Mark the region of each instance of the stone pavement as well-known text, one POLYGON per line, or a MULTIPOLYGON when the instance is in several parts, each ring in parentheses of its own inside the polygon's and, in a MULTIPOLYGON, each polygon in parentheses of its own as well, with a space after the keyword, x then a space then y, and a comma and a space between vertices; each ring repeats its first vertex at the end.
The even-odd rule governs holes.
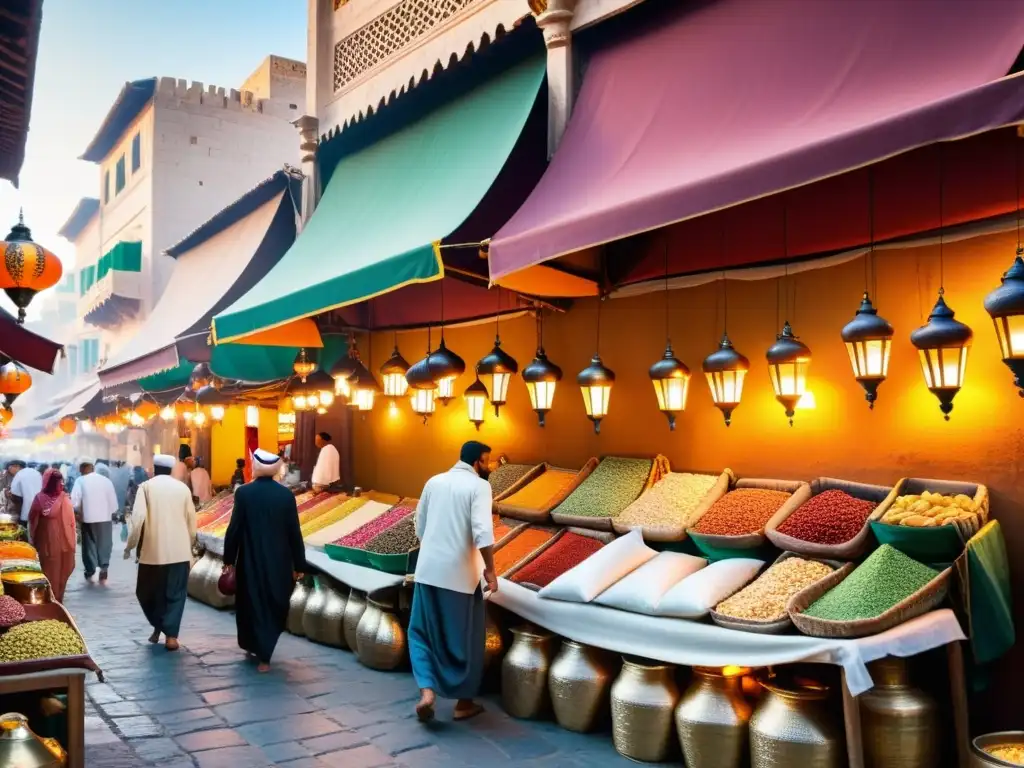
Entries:
POLYGON ((103 684, 91 676, 87 686, 86 765, 92 768, 145 768, 149 766, 215 768, 285 765, 293 768, 464 767, 511 768, 521 766, 572 768, 629 765, 612 748, 609 734, 583 736, 566 732, 552 723, 521 722, 507 717, 493 698, 487 701, 487 713, 467 724, 451 723, 450 708, 439 708, 439 722, 426 728, 410 717, 417 693, 410 673, 379 673, 361 666, 351 653, 318 645, 301 638, 282 635, 270 674, 260 676, 237 649, 233 614, 215 610, 190 599, 186 607, 180 652, 172 654, 145 641, 150 631, 134 598, 135 565, 118 560, 105 587, 84 584, 80 565, 69 583, 66 601, 107 679, 103 684))

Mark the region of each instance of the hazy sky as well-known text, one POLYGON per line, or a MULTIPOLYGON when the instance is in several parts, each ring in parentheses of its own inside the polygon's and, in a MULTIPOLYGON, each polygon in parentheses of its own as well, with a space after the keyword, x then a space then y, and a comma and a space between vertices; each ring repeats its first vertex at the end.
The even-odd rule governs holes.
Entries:
POLYGON ((73 263, 74 247, 56 234, 80 197, 99 197, 99 166, 78 160, 126 81, 156 76, 171 76, 236 89, 269 53, 306 60, 306 0, 45 0, 26 157, 17 191, 7 181, 0 181, 0 237, 5 235, 22 205, 35 240, 55 252, 68 267, 73 263))

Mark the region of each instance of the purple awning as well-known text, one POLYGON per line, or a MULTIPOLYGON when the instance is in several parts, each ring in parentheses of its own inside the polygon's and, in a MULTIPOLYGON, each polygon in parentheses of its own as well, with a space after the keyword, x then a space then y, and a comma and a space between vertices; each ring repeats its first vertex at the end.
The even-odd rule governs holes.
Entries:
POLYGON ((559 149, 533 194, 493 239, 489 253, 492 280, 549 259, 826 178, 929 143, 967 136, 1024 121, 1024 76, 1005 77, 1024 43, 1024 3, 1001 0, 914 0, 906 3, 871 0, 723 0, 698 4, 596 54, 589 65, 575 111, 559 149))

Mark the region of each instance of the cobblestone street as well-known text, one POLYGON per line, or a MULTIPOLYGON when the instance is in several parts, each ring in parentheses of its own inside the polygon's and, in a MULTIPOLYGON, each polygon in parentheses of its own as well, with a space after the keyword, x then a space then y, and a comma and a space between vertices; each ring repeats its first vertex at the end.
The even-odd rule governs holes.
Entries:
POLYGON ((134 566, 118 560, 106 587, 84 584, 80 565, 69 584, 67 602, 107 679, 102 684, 92 675, 87 686, 86 765, 97 768, 136 768, 151 766, 216 768, 285 765, 299 768, 409 766, 488 766, 610 766, 631 764, 614 752, 609 735, 582 736, 563 731, 552 723, 529 723, 509 719, 492 697, 484 714, 467 725, 450 723, 450 707, 439 709, 439 722, 428 729, 410 717, 417 692, 409 673, 380 673, 362 667, 351 653, 316 645, 302 638, 282 635, 270 675, 259 675, 236 647, 233 615, 188 600, 182 634, 182 650, 174 655, 145 641, 150 631, 134 598, 134 566))

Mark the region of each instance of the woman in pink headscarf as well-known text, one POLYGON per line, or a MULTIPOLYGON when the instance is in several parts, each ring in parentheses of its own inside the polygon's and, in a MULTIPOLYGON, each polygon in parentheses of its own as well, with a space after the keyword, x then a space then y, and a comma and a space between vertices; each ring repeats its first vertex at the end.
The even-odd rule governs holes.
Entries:
POLYGON ((44 473, 42 491, 38 493, 32 503, 29 515, 29 527, 30 537, 38 553, 42 569, 49 581, 55 600, 63 602, 66 584, 75 567, 76 529, 74 510, 69 497, 65 492, 63 480, 59 471, 51 468, 44 473))

